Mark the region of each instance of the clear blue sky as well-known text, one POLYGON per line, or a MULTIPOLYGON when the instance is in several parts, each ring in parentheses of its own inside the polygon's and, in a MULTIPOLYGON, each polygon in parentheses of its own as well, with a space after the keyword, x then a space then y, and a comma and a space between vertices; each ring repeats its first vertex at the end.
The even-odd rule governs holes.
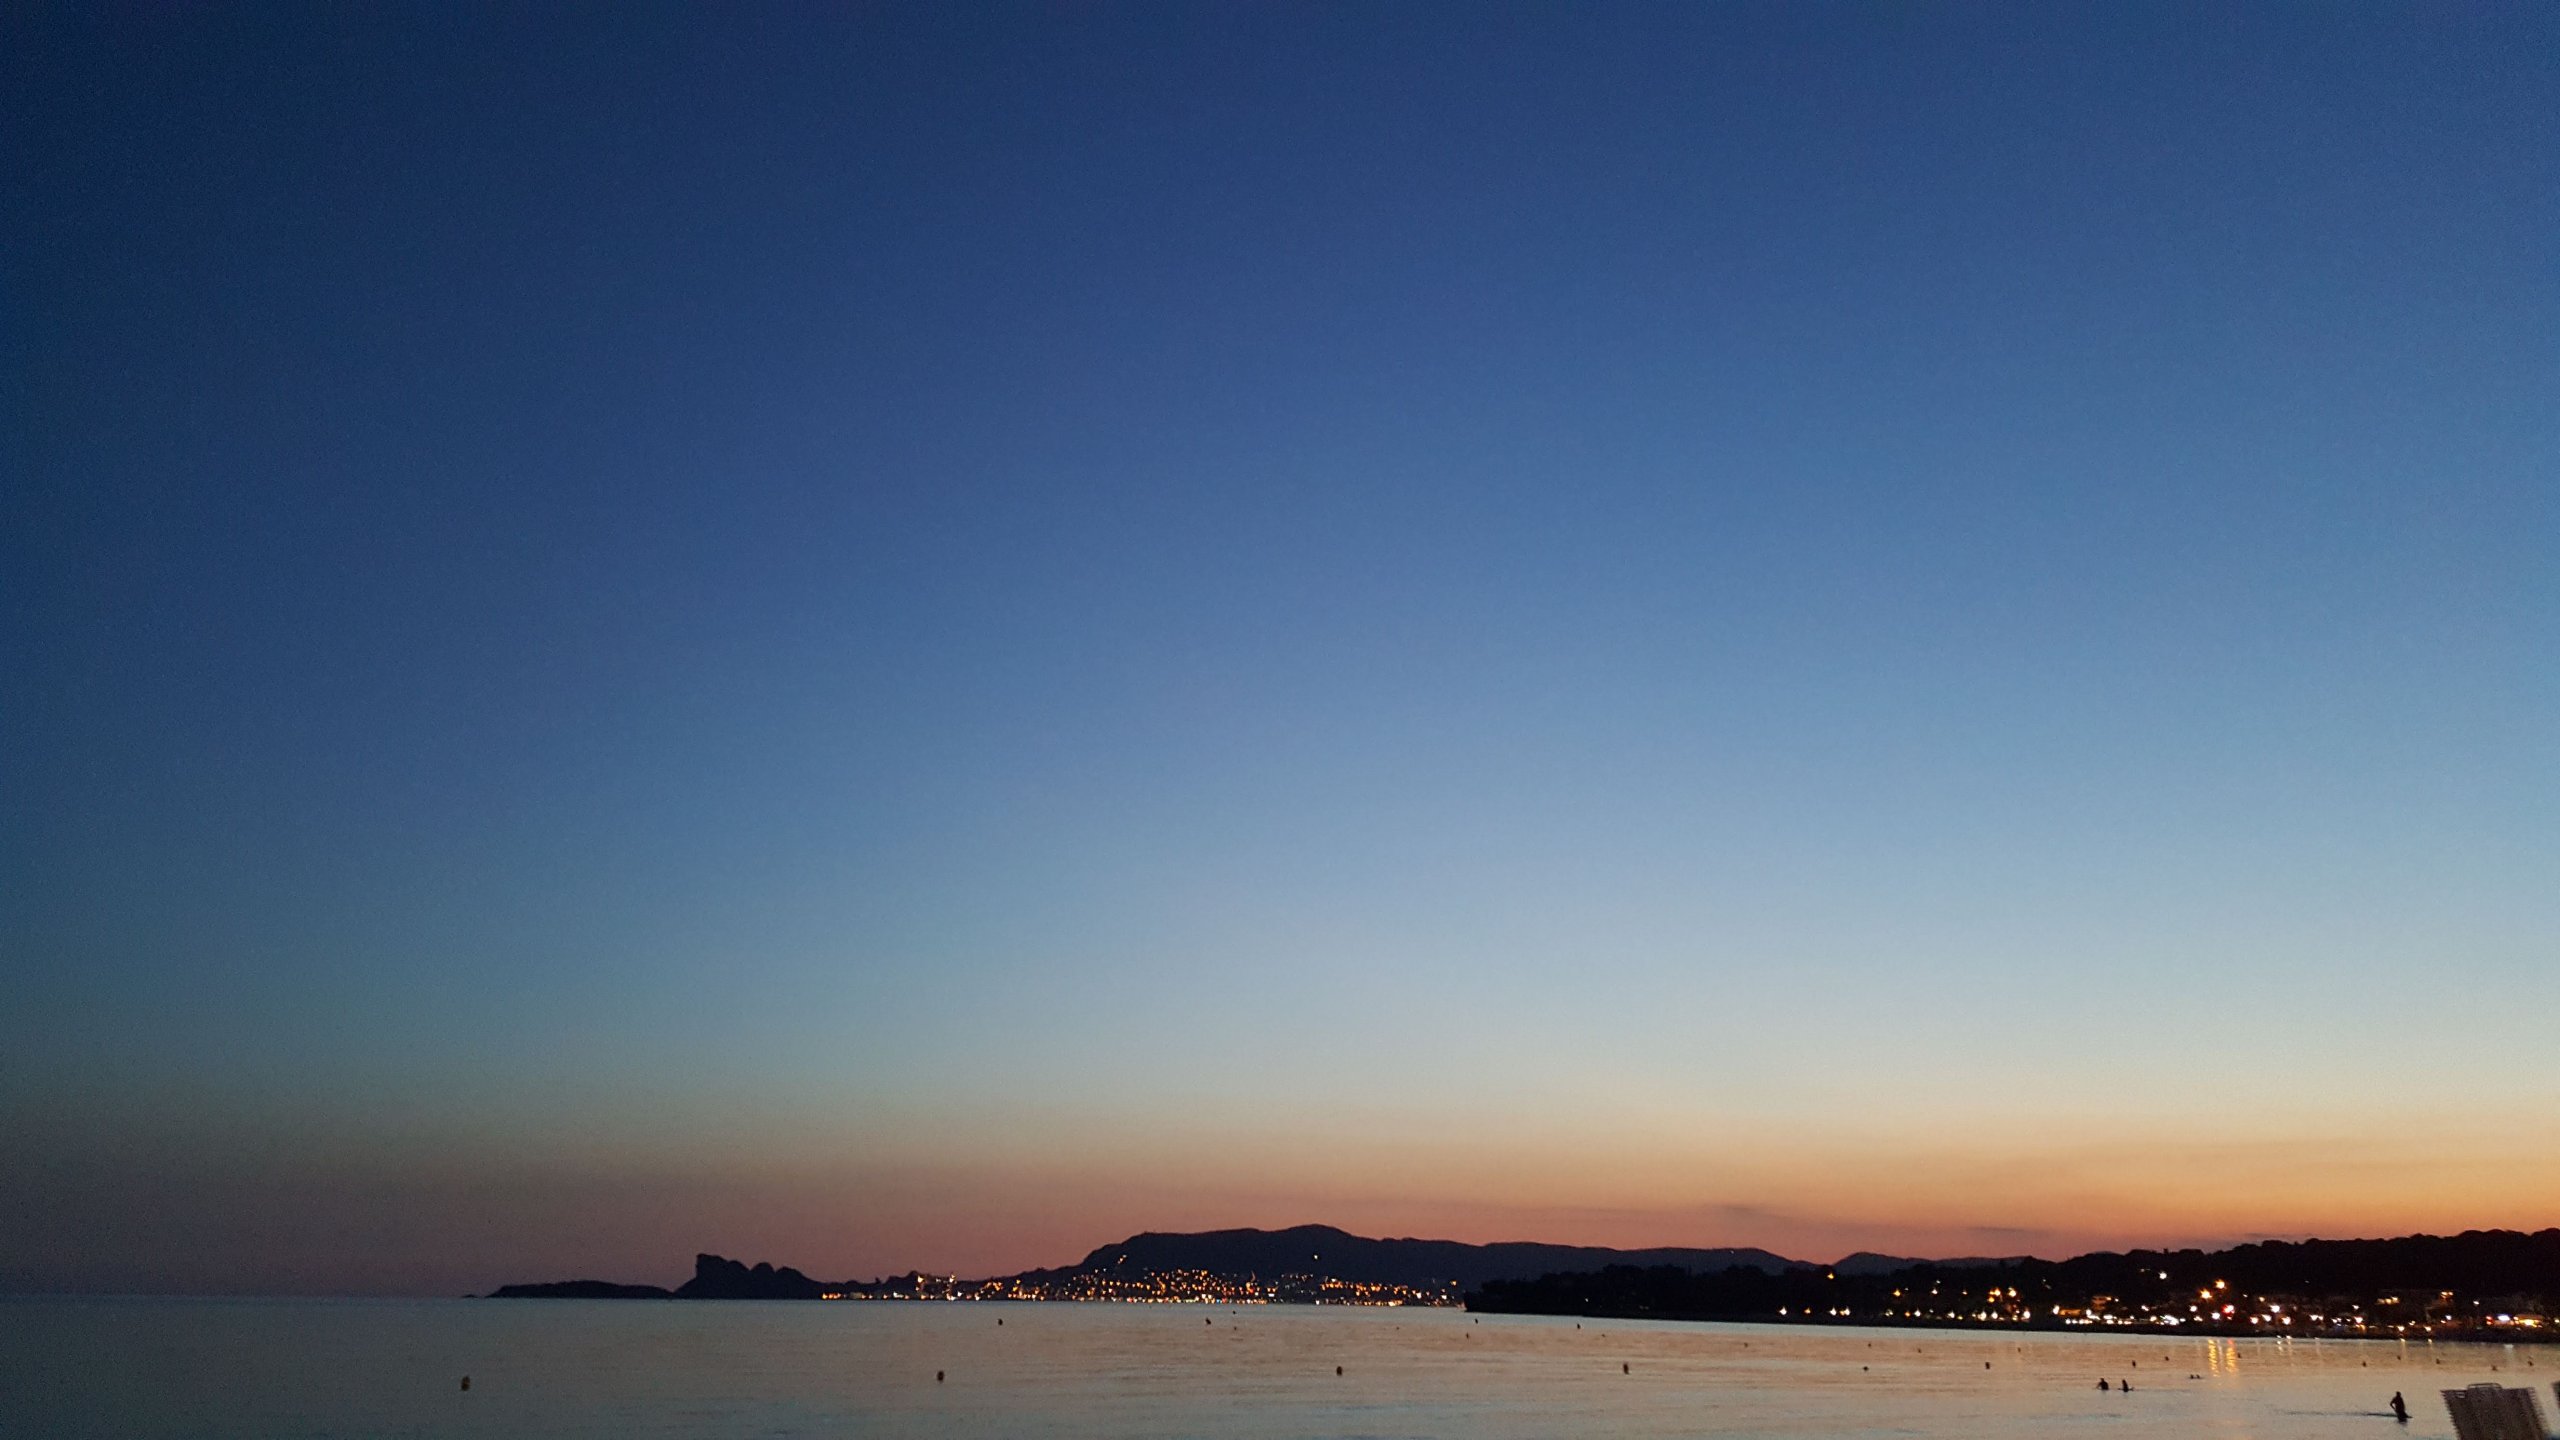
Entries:
POLYGON ((0 1287, 453 1290, 576 1272, 665 1279, 705 1247, 842 1273, 1051 1264, 1132 1229, 1308 1221, 1469 1237, 1973 1250, 2560 1221, 2560 349, 2560 9, 2515 5, 444 7, 20 7, 5 19, 6 426, 0 545, 0 1287))

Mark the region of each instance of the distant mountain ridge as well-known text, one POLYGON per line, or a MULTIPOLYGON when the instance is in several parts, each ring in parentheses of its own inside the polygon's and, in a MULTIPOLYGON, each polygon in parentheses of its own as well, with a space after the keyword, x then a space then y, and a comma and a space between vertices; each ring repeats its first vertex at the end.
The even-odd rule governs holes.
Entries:
POLYGON ((1186 1233, 1145 1232, 1093 1250, 1073 1269, 1091 1273, 1154 1273, 1189 1270, 1232 1276, 1314 1274, 1355 1282, 1417 1286, 1452 1284, 1470 1287, 1501 1279, 1533 1279, 1546 1274, 1616 1265, 1675 1266, 1705 1272, 1738 1266, 1770 1273, 1823 1267, 1755 1248, 1660 1248, 1632 1250, 1526 1242, 1469 1243, 1444 1240, 1360 1237, 1324 1224, 1278 1230, 1240 1229, 1186 1233))
POLYGON ((1846 1276, 1876 1276, 1894 1274, 1923 1267, 1942 1269, 1990 1269, 2021 1264, 2036 1258, 2029 1256, 1992 1257, 1965 1257, 1941 1259, 1902 1257, 1862 1251, 1845 1256, 1828 1267, 1835 1274, 1846 1276))

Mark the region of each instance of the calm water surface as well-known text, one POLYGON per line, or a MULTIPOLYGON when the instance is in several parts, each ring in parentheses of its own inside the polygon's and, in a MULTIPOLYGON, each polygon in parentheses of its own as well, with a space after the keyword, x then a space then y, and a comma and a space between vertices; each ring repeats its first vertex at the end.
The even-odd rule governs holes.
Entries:
POLYGON ((1556 1320, 1433 1311, 1082 1305, 0 1299, 0 1435, 15 1437, 911 1436, 918 1437, 1392 1437, 1396 1440, 1508 1440, 1512 1437, 2216 1437, 2448 1437, 2438 1389, 2484 1380, 2536 1384, 2549 1411, 2560 1351, 2500 1347, 1989 1334, 1556 1320), (2375 1414, 2398 1388, 2418 1418, 2404 1429, 2375 1414), (2132 1394, 2096 1391, 2098 1377, 2132 1379, 2132 1394))

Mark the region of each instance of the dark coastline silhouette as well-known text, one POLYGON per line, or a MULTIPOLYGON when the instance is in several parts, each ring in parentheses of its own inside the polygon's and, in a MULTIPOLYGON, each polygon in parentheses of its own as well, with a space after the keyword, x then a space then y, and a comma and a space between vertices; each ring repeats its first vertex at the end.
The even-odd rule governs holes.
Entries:
MULTIPOLYGON (((2190 1334, 2338 1333, 2264 1324, 2287 1309, 2305 1321, 2349 1308, 2378 1322, 2430 1327, 2429 1334, 2463 1334, 2506 1307, 2544 1314, 2560 1299, 2560 1228, 2348 1241, 2263 1242, 2224 1250, 2101 1252, 2063 1259, 1900 1261, 1863 1252, 1826 1267, 1749 1249, 1618 1251, 1605 1248, 1356 1237, 1329 1226, 1280 1230, 1230 1230, 1192 1234, 1145 1233, 1096 1249, 1075 1265, 974 1282, 1028 1298, 1060 1298, 1079 1277, 1320 1275, 1364 1284, 1464 1286, 1467 1308, 1492 1313, 1941 1326, 1983 1322, 2054 1329, 2101 1303, 2114 1307, 2110 1324, 2152 1325, 2169 1315, 2190 1334), (2253 1323, 2243 1303, 2254 1299, 2277 1310, 2253 1323), (2201 1313, 2233 1303, 2231 1316, 2201 1313)), ((745 1299, 900 1298, 921 1295, 920 1275, 822 1284, 795 1269, 701 1254, 693 1278, 675 1289, 589 1280, 506 1285, 490 1299, 745 1299)), ((2501 1335, 2516 1340, 2551 1338, 2547 1329, 2501 1335)))
POLYGON ((2537 1232, 2471 1231, 2448 1237, 2420 1235, 2383 1240, 2263 1242, 2222 1250, 2098 1252, 2062 1260, 1921 1263, 1899 1271, 1858 1274, 1834 1267, 1796 1267, 1775 1274, 1737 1266, 1707 1272, 1678 1266, 1612 1265, 1603 1269, 1488 1282, 1466 1294, 1468 1309, 1492 1313, 1935 1326, 1973 1322, 2055 1329, 2072 1323, 2233 1335, 2338 1334, 2337 1316, 2362 1316, 2365 1334, 2496 1335, 2516 1342, 2552 1339, 2549 1326, 2487 1328, 2501 1313, 2543 1316, 2560 1300, 2560 1227, 2537 1232))
MULTIPOLYGON (((1439 1240, 1366 1238, 1327 1226, 1304 1226, 1275 1231, 1239 1229, 1194 1233, 1145 1232, 1093 1250, 1075 1265, 1022 1272, 1018 1278, 1037 1281, 1077 1275, 1145 1274, 1186 1271, 1225 1275, 1321 1274, 1346 1281, 1404 1285, 1474 1285, 1501 1278, 1528 1278, 1570 1268, 1622 1263, 1669 1264, 1717 1267, 1737 1264, 1776 1272, 1804 1263, 1754 1248, 1661 1248, 1637 1251, 1519 1242, 1479 1245, 1439 1240)), ((795 1269, 745 1264, 713 1254, 700 1254, 693 1279, 674 1289, 587 1279, 501 1286, 486 1298, 651 1299, 817 1299, 828 1293, 872 1293, 889 1282, 849 1280, 830 1284, 814 1281, 795 1269)))

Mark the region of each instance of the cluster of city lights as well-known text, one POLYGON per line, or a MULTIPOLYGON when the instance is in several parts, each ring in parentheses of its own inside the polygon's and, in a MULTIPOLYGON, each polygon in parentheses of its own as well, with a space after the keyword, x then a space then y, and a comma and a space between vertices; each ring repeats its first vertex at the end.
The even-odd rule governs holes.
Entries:
MULTIPOLYGON (((1893 1299, 1907 1303, 1886 1306, 1877 1318, 1929 1322, 2048 1324, 2102 1328, 2254 1327, 2260 1333, 2355 1335, 2447 1335, 2484 1330, 2537 1331, 2552 1327, 2552 1318, 2533 1309, 2530 1297, 2500 1297, 2498 1301, 2458 1302, 2454 1291, 2384 1295, 2375 1302, 2389 1313, 2373 1314, 2359 1301, 2336 1296, 2324 1302, 2280 1293, 2253 1297, 2231 1291, 2228 1280, 2217 1280, 2185 1302, 2128 1302, 2111 1295, 2092 1295, 2084 1305, 2052 1304, 2041 1315, 2011 1287, 1949 1293, 1936 1284, 1924 1292, 1895 1289, 1893 1299)), ((1857 1319, 1853 1307, 1831 1307, 1820 1318, 1857 1319)))
POLYGON ((1374 1306, 1455 1306, 1461 1302, 1461 1290, 1455 1283, 1427 1286, 1351 1281, 1314 1275, 1236 1276, 1198 1270, 1095 1272, 973 1280, 917 1274, 825 1292, 821 1298, 831 1300, 978 1301, 1045 1301, 1168 1304, 1324 1304, 1374 1306))

